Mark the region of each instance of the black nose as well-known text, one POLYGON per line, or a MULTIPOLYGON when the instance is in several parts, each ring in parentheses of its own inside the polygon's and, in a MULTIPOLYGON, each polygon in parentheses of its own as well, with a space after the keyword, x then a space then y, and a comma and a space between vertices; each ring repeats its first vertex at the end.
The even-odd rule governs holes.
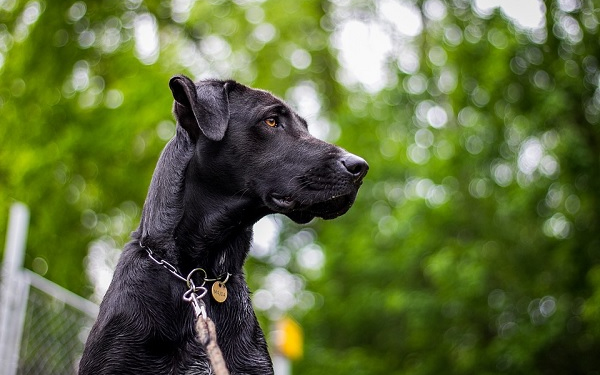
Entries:
POLYGON ((355 155, 351 154, 348 154, 341 159, 341 163, 345 168, 348 172, 354 176, 354 182, 360 182, 364 177, 367 173, 369 166, 365 160, 355 155))

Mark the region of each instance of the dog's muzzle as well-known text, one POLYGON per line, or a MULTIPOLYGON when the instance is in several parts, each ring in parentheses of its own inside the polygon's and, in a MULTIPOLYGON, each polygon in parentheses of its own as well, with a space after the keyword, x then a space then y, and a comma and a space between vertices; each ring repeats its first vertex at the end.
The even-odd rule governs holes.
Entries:
POLYGON ((369 168, 365 160, 353 154, 346 153, 337 160, 334 165, 327 168, 328 174, 314 172, 299 179, 300 183, 298 189, 288 195, 274 192, 268 196, 270 206, 274 207, 275 211, 286 215, 296 222, 302 223, 310 221, 314 217, 319 217, 325 219, 332 219, 346 213, 354 202, 358 191, 369 168))

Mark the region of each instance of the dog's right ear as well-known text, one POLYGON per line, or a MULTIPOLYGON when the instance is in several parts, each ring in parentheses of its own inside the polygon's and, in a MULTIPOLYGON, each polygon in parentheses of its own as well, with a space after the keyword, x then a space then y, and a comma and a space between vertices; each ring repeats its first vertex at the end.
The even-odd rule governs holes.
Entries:
POLYGON ((178 75, 170 79, 169 86, 175 99, 174 112, 179 123, 188 133, 194 139, 198 139, 200 132, 213 141, 220 141, 223 137, 226 131, 229 120, 229 111, 228 96, 223 82, 215 81, 208 81, 200 82, 198 86, 189 78, 183 75, 178 75))

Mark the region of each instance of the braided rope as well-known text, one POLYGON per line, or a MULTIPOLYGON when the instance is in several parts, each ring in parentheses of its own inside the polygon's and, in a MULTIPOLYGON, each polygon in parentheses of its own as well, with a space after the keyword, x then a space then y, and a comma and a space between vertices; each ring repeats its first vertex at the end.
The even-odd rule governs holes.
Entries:
POLYGON ((195 327, 199 343, 204 347, 212 367, 215 375, 230 375, 221 351, 217 343, 216 330, 214 322, 208 317, 204 318, 200 315, 197 319, 195 327))

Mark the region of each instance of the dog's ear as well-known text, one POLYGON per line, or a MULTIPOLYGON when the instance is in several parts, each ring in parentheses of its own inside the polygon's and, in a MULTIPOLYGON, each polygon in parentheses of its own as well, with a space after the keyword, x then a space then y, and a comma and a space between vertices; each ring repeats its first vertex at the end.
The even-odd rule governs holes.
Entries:
POLYGON ((171 78, 169 85, 175 100, 174 110, 176 118, 182 127, 184 127, 193 139, 198 139, 200 131, 209 139, 215 141, 220 141, 223 137, 226 131, 229 120, 229 108, 227 91, 223 82, 213 81, 200 82, 198 86, 188 77, 180 75, 171 78))

